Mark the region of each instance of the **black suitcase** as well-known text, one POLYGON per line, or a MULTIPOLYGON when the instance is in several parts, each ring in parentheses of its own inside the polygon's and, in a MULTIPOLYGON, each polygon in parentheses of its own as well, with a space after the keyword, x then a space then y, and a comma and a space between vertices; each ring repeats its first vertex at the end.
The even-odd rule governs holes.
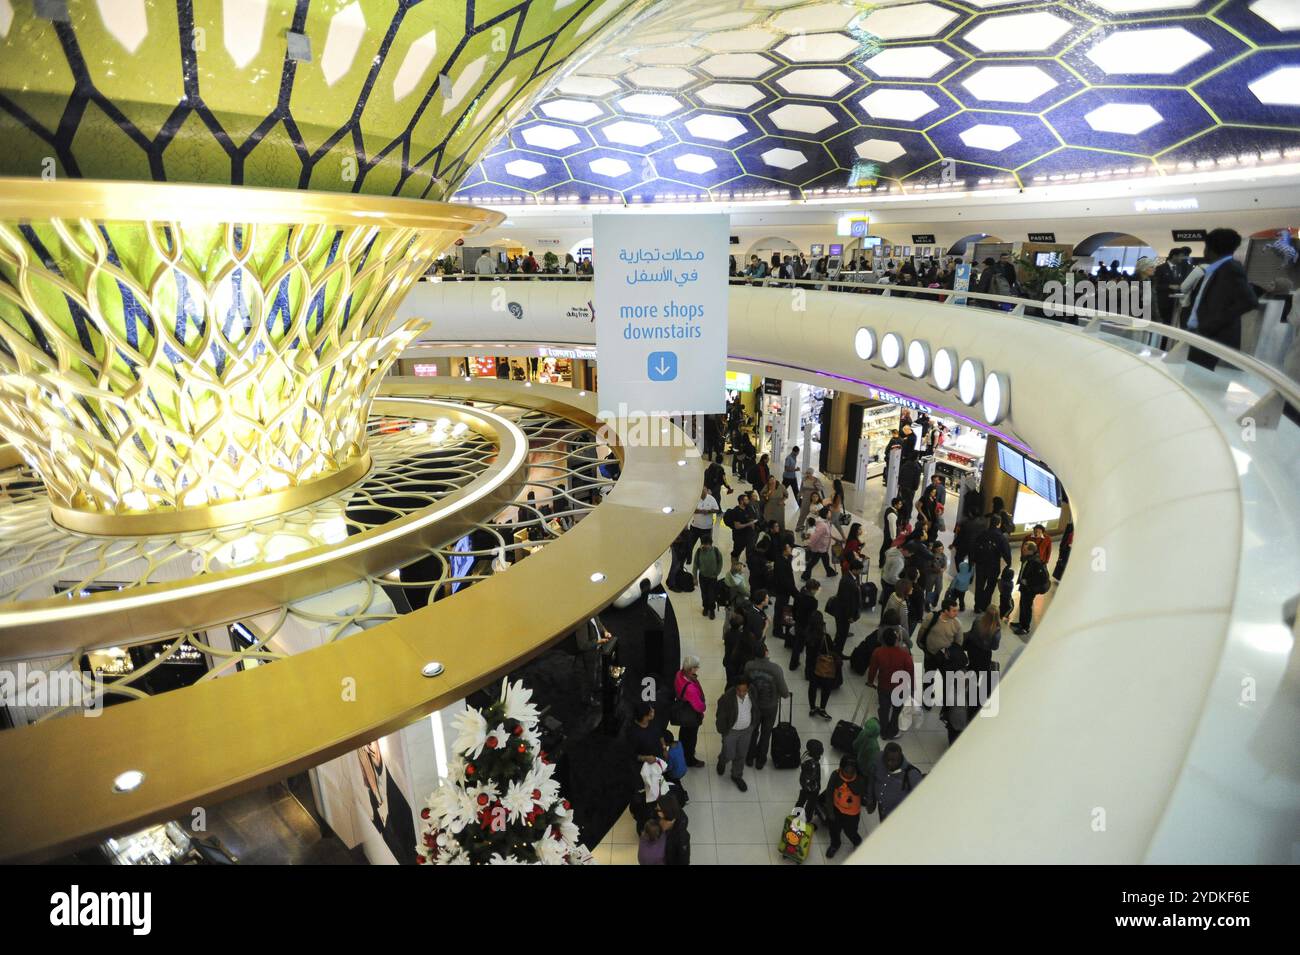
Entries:
POLYGON ((853 651, 849 659, 849 664, 854 673, 861 676, 867 674, 871 655, 875 648, 870 634, 853 651))
POLYGON ((677 592, 688 593, 695 591, 695 583, 693 575, 683 568, 678 573, 674 588, 677 592))
POLYGON ((871 610, 876 606, 879 593, 878 585, 873 582, 867 581, 861 585, 862 603, 862 608, 866 610, 871 610))
MULTIPOLYGON (((771 757, 774 768, 781 769, 792 769, 800 766, 802 749, 798 732, 791 721, 781 722, 778 708, 778 721, 772 730, 771 743, 771 757)), ((793 695, 790 699, 790 719, 793 719, 793 695)))
POLYGON ((832 748, 843 753, 850 754, 854 752, 853 744, 862 727, 857 721, 858 717, 856 708, 852 720, 839 720, 834 729, 830 740, 832 748))

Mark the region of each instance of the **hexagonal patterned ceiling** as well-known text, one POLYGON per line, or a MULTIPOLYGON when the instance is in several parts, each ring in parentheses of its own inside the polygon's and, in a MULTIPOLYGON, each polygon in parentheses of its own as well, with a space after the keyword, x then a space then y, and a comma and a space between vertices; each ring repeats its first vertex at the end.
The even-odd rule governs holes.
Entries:
MULTIPOLYGON (((568 59, 634 7, 645 7, 651 0, 72 0, 65 2, 0 1, 0 174, 23 177, 69 177, 223 183, 443 199, 568 59), (305 38, 305 55, 293 55, 290 40, 305 38)), ((623 84, 575 76, 568 95, 557 95, 532 114, 549 119, 518 140, 532 154, 504 157, 497 166, 512 182, 544 187, 563 171, 555 155, 593 145, 585 126, 609 111, 595 96, 628 96, 623 84)), ((613 157, 588 173, 605 183, 628 181, 613 157)), ((646 93, 646 116, 661 117, 666 97, 646 93)), ((673 78, 656 74, 647 80, 668 86, 673 78)))
POLYGON ((465 180, 456 198, 484 203, 557 199, 624 202, 703 198, 814 197, 861 191, 1023 185, 1211 169, 1300 157, 1300 0, 894 0, 884 3, 813 0, 669 0, 657 4, 616 35, 606 37, 493 146, 465 180), (542 167, 540 175, 512 174, 519 161, 542 167))

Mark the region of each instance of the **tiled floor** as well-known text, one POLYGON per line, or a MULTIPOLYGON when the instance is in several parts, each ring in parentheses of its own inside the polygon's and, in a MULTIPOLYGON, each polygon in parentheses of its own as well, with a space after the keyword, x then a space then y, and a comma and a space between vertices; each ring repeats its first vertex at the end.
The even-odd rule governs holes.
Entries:
MULTIPOLYGON (((786 817, 798 795, 797 770, 777 770, 769 762, 762 771, 747 766, 744 776, 749 792, 741 793, 728 776, 717 776, 714 766, 720 751, 720 738, 712 728, 714 701, 723 693, 725 678, 722 663, 722 614, 712 621, 702 615, 699 593, 671 594, 680 628, 682 655, 695 654, 702 660, 700 679, 710 706, 699 736, 697 755, 707 766, 690 770, 684 781, 690 800, 686 808, 692 840, 692 864, 792 864, 778 856, 776 846, 786 817)), ((844 684, 832 694, 827 708, 833 722, 808 716, 807 683, 802 670, 784 672, 794 700, 794 722, 803 745, 812 737, 824 743, 823 780, 837 767, 840 755, 830 747, 830 735, 836 720, 850 718, 876 714, 876 693, 846 665, 844 684)), ((927 773, 948 748, 947 733, 936 712, 929 712, 898 739, 908 760, 927 773)), ((631 814, 626 812, 593 853, 601 864, 636 864, 637 836, 631 814)), ((882 507, 883 487, 877 478, 869 486, 865 496, 863 526, 864 552, 871 558, 871 580, 879 581, 876 561, 881 541, 878 516, 882 507)), ((853 627, 845 649, 850 652, 877 623, 878 609, 865 613, 853 627)), ((1001 646, 994 656, 1007 669, 1007 660, 1025 644, 1004 625, 1001 646)), ((826 864, 827 835, 817 832, 806 864, 826 864)), ((715 525, 715 539, 726 555, 730 553, 730 532, 719 520, 715 525)), ((779 639, 770 644, 771 658, 788 668, 789 653, 779 639)), ((834 581, 828 587, 820 567, 814 573, 822 582, 823 604, 834 594, 834 581)), ((859 830, 865 838, 879 823, 875 817, 864 817, 859 830)), ((970 609, 960 616, 964 630, 975 619, 970 609)), ((838 863, 849 854, 847 842, 831 863, 838 863)), ((734 505, 735 494, 724 494, 723 509, 734 505)), ((749 487, 731 477, 736 492, 749 487)), ((791 508, 786 525, 793 526, 796 508, 791 508)), ((660 565, 666 572, 669 560, 666 554, 660 565)), ((940 536, 950 544, 950 532, 940 536)), ((835 626, 827 613, 828 627, 835 626)), ((1050 593, 1039 601, 1050 601, 1050 593)))

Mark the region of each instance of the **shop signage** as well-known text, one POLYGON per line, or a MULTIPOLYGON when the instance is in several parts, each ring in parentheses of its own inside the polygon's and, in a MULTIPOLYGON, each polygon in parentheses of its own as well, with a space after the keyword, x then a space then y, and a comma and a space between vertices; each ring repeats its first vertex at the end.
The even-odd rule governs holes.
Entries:
POLYGON ((733 391, 749 392, 753 389, 751 374, 728 370, 726 373, 726 390, 733 391))
POLYGON ((607 414, 710 414, 725 411, 725 388, 728 292, 729 217, 724 214, 680 215, 667 214, 637 215, 612 213, 594 217, 594 244, 603 248, 601 267, 595 272, 596 344, 601 357, 599 388, 600 409, 607 414))
POLYGON ((810 250, 811 256, 815 258, 823 255, 825 246, 822 244, 812 244, 810 250))
POLYGON ((1055 233, 1049 232, 1041 233, 1028 233, 1028 241, 1032 243, 1056 243, 1055 233))
POLYGON ((913 234, 911 236, 913 243, 920 245, 931 245, 936 243, 936 239, 934 234, 913 234))
POLYGON ((593 251, 591 247, 583 247, 578 250, 578 254, 580 258, 587 258, 591 257, 593 251))
POLYGON ((1174 241, 1183 242, 1203 242, 1206 238, 1206 230, 1202 229, 1196 229, 1194 230, 1172 230, 1172 236, 1174 241))
POLYGON ((782 392, 782 380, 768 377, 770 378, 764 378, 763 385, 763 391, 764 395, 780 396, 782 392))
POLYGON ((596 350, 584 348, 570 349, 548 348, 538 348, 539 357, 548 358, 561 358, 573 360, 592 360, 596 358, 596 350))
POLYGON ((868 387, 868 396, 873 399, 928 414, 933 412, 933 408, 913 399, 901 396, 889 391, 873 387, 868 387))
POLYGON ((843 255, 843 244, 831 244, 829 254, 834 257, 843 255))
POLYGON ((426 363, 417 363, 413 365, 414 375, 418 377, 436 377, 438 374, 438 368, 436 364, 426 363))
POLYGON ((566 310, 564 314, 565 318, 586 321, 590 323, 594 321, 594 309, 589 301, 585 306, 581 305, 573 306, 566 310))

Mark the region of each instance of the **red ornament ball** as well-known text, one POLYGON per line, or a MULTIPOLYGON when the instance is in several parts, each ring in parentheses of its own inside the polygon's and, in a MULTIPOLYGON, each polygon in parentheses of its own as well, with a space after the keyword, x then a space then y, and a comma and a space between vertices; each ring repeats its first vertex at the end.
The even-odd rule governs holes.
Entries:
POLYGON ((426 864, 426 858, 422 855, 417 854, 417 864, 426 864))
POLYGON ((562 801, 563 808, 567 810, 571 809, 571 803, 566 799, 562 801))
POLYGON ((526 743, 519 743, 517 748, 519 753, 526 753, 527 749, 526 743))
POLYGON ((477 801, 479 806, 484 806, 488 805, 489 797, 484 793, 480 793, 477 797, 477 801))
POLYGON ((495 737, 489 736, 487 739, 485 744, 488 749, 493 749, 497 748, 498 743, 495 737))
POLYGON ((471 763, 466 764, 465 772, 468 777, 476 773, 476 767, 471 763))
POLYGON ((512 731, 513 736, 520 736, 523 734, 524 728, 521 724, 517 724, 512 731))
POLYGON ((534 789, 531 794, 531 798, 536 801, 541 799, 541 793, 539 789, 534 789))
POLYGON ((425 808, 421 810, 421 818, 426 820, 430 818, 430 809, 425 808))

